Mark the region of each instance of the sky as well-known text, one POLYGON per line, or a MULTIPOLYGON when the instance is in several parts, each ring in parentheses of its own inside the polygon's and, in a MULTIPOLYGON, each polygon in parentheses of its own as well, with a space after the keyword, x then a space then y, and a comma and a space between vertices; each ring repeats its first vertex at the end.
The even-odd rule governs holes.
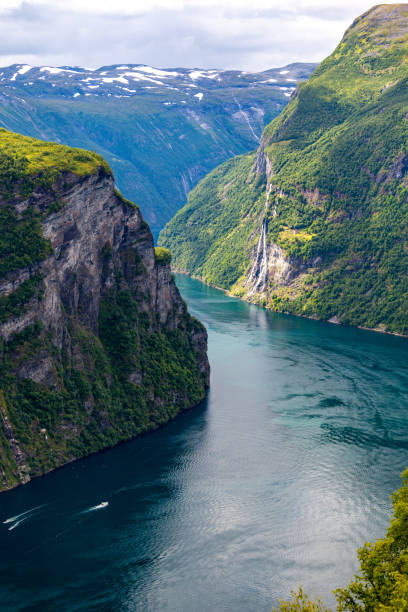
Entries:
POLYGON ((160 68, 185 67, 232 69, 258 71, 299 61, 308 62, 319 62, 333 50, 341 38, 344 31, 358 15, 369 9, 375 2, 362 0, 30 0, 0 0, 0 66, 21 63, 56 66, 73 65, 93 68, 114 64, 145 64, 160 68))

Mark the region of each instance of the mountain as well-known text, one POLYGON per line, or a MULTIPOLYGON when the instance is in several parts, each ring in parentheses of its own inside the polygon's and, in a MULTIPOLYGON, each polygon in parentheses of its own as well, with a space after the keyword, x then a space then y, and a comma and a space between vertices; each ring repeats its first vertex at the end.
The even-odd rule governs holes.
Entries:
POLYGON ((93 70, 83 68, 15 65, 0 69, 0 126, 30 136, 93 150, 103 155, 114 170, 119 188, 142 206, 142 212, 154 231, 160 229, 185 202, 186 194, 206 173, 231 156, 251 150, 258 145, 264 126, 282 110, 299 80, 307 79, 316 65, 310 64, 295 64, 254 74, 239 71, 187 69, 181 68, 161 70, 149 66, 129 64, 108 66, 93 70))
POLYGON ((209 374, 206 331, 200 323, 189 315, 170 274, 170 254, 164 249, 154 249, 152 235, 137 206, 125 199, 115 187, 110 166, 97 154, 29 138, 0 129, 0 490, 7 489, 73 460, 160 426, 180 412, 204 399, 209 374))
POLYGON ((298 87, 284 111, 265 128, 258 151, 231 159, 210 173, 191 193, 187 204, 163 230, 159 242, 172 250, 175 267, 241 297, 279 311, 335 322, 404 334, 408 331, 408 4, 376 6, 354 21, 333 53, 318 67, 309 80, 298 87))

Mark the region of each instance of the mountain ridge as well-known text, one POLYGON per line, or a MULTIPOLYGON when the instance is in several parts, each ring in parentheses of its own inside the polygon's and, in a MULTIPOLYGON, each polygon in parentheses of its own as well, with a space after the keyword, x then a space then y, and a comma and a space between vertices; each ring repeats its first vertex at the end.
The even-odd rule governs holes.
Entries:
POLYGON ((295 64, 255 74, 236 71, 210 71, 178 68, 164 70, 134 64, 106 66, 93 70, 69 67, 34 67, 18 64, 0 70, 0 125, 10 130, 30 136, 96 151, 105 157, 114 170, 118 187, 141 206, 144 216, 155 231, 163 226, 184 202, 188 192, 208 171, 232 155, 250 150, 258 144, 264 125, 286 105, 297 81, 309 77, 314 64, 295 64))
POLYGON ((232 159, 213 171, 191 192, 188 203, 163 230, 159 242, 173 251, 173 265, 241 297, 279 311, 406 335, 408 331, 406 271, 408 267, 405 238, 407 226, 407 140, 408 136, 406 95, 408 79, 408 5, 381 5, 370 10, 355 21, 333 53, 320 64, 308 81, 299 85, 287 107, 265 129, 257 152, 232 159), (395 23, 398 37, 388 36, 395 23))

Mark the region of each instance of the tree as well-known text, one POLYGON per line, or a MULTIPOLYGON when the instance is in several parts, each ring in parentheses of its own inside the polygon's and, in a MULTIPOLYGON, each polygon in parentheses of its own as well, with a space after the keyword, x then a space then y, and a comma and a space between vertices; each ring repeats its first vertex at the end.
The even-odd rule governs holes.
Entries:
MULTIPOLYGON (((392 495, 394 512, 385 536, 374 543, 367 542, 358 552, 358 556, 360 563, 360 571, 346 588, 339 588, 334 591, 338 603, 337 612, 403 612, 408 610, 408 468, 402 475, 402 487, 392 495)), ((278 610, 282 612, 330 612, 319 599, 311 600, 300 587, 298 592, 292 592, 292 600, 287 602, 281 601, 278 610)))

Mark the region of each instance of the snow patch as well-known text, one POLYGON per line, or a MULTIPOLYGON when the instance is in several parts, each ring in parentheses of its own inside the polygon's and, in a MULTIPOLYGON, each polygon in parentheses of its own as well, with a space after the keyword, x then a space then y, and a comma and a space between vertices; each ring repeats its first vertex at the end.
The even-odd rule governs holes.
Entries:
POLYGON ((139 71, 143 72, 157 76, 163 77, 172 76, 180 76, 180 73, 173 71, 169 71, 158 69, 148 66, 139 66, 132 69, 135 71, 139 71))
POLYGON ((279 74, 283 75, 286 74, 287 74, 291 71, 287 70, 283 70, 279 72, 279 74))
POLYGON ((12 76, 10 80, 14 82, 18 74, 22 75, 25 74, 27 72, 32 69, 32 66, 30 65, 22 65, 18 71, 12 76))
POLYGON ((201 101, 204 95, 201 91, 200 93, 194 94, 194 97, 197 97, 201 103, 201 101))
POLYGON ((216 70, 202 71, 198 70, 194 70, 190 72, 188 76, 193 80, 200 79, 200 78, 215 79, 219 76, 219 72, 216 70))
POLYGON ((129 81, 123 77, 123 75, 118 76, 120 77, 103 77, 103 82, 108 83, 112 83, 115 81, 120 82, 125 84, 129 84, 129 81))
POLYGON ((74 94, 73 97, 75 98, 80 96, 80 92, 79 94, 78 92, 74 94))
POLYGON ((163 82, 156 79, 153 79, 142 74, 140 74, 133 72, 127 72, 123 75, 121 76, 126 76, 131 78, 134 80, 138 80, 152 82, 156 84, 163 85, 165 84, 163 82))
POLYGON ((194 80, 201 78, 208 78, 206 74, 204 72, 200 71, 192 71, 189 73, 189 77, 194 80))
POLYGON ((68 69, 59 68, 55 67, 50 67, 47 66, 40 68, 40 72, 48 72, 51 74, 58 74, 62 72, 66 72, 75 73, 76 71, 68 69))

